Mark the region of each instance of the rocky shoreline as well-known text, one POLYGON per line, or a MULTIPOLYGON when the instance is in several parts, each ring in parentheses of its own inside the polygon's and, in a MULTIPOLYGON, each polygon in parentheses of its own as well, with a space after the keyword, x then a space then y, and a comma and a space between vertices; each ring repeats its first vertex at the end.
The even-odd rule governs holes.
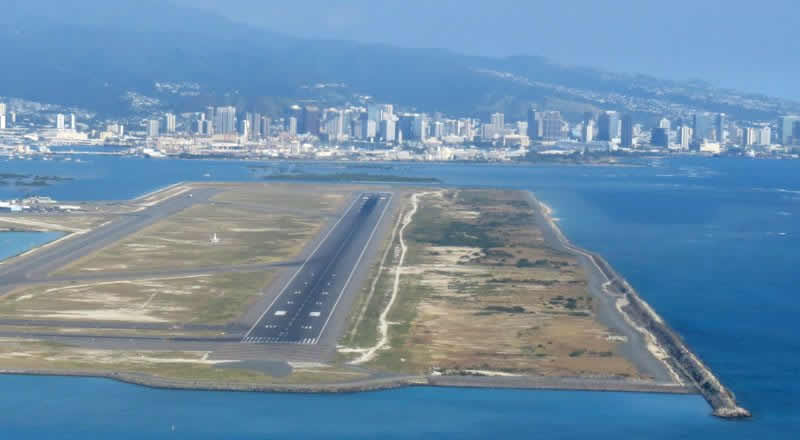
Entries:
POLYGON ((550 208, 531 195, 532 200, 540 215, 551 229, 561 245, 569 251, 587 259, 606 281, 602 288, 604 294, 615 300, 617 309, 631 326, 641 333, 654 357, 661 360, 679 384, 690 384, 704 397, 711 407, 715 416, 727 419, 751 418, 751 412, 739 406, 734 395, 714 374, 687 345, 677 333, 671 329, 647 302, 643 300, 624 278, 619 275, 603 257, 573 245, 562 233, 552 217, 550 208))
POLYGON ((471 375, 437 376, 395 376, 367 379, 351 382, 308 384, 243 384, 213 383, 197 381, 168 379, 146 374, 93 371, 31 370, 2 369, 0 375, 16 375, 97 378, 108 379, 148 388, 196 391, 293 393, 313 393, 322 394, 367 392, 412 387, 445 387, 535 390, 554 390, 652 393, 675 394, 696 394, 695 388, 676 385, 657 384, 652 382, 610 378, 550 377, 536 377, 528 376, 502 377, 471 375))

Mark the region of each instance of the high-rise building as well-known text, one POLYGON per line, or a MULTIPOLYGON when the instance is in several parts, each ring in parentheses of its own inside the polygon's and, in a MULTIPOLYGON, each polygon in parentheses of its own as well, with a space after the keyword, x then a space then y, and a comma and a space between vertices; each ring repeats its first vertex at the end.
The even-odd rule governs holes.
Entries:
POLYGON ((504 113, 495 113, 491 115, 491 120, 490 124, 494 133, 498 135, 503 135, 505 130, 504 113))
POLYGON ((261 127, 261 131, 264 138, 269 138, 271 135, 271 119, 267 117, 262 117, 261 127))
POLYGON ((176 131, 176 115, 171 113, 167 113, 165 116, 165 127, 166 133, 170 134, 174 134, 176 131))
POLYGON ((678 143, 682 150, 688 150, 690 145, 693 133, 691 127, 685 125, 681 125, 678 130, 678 143))
POLYGON ((697 143, 701 143, 705 140, 713 140, 714 138, 713 134, 714 130, 713 118, 711 114, 707 112, 695 113, 693 117, 693 140, 697 143))
POLYGON ((595 126, 593 120, 585 120, 582 128, 581 135, 581 139, 583 143, 588 143, 592 142, 594 138, 594 134, 595 126))
POLYGON ((757 143, 758 136, 758 132, 756 128, 751 127, 743 128, 742 142, 743 146, 748 146, 753 145, 757 143))
POLYGON ((633 139, 634 131, 634 126, 632 116, 629 114, 625 114, 622 119, 621 142, 621 147, 634 147, 633 139))
POLYGON ((7 117, 5 113, 0 113, 0 130, 5 130, 7 127, 7 117))
POLYGON ((288 126, 287 130, 289 135, 292 136, 296 136, 298 128, 297 127, 297 118, 293 116, 290 116, 288 120, 288 126))
POLYGON ((725 113, 720 113, 716 115, 715 124, 716 141, 723 145, 727 143, 727 117, 725 113))
POLYGON ((73 113, 71 114, 70 115, 70 129, 74 131, 77 131, 76 118, 75 114, 73 113))
POLYGON ((154 120, 149 120, 147 124, 147 137, 151 138, 155 138, 159 136, 160 132, 160 121, 157 119, 152 119, 154 120))
POLYGON ((663 118, 659 121, 658 128, 662 128, 668 130, 672 129, 671 128, 671 124, 670 120, 666 118, 663 118))
POLYGON ((239 126, 239 133, 244 139, 248 139, 250 136, 250 121, 246 118, 245 118, 240 121, 239 126))
POLYGON ((306 106, 303 110, 303 120, 301 125, 298 129, 300 133, 306 133, 319 136, 320 132, 320 125, 321 115, 319 107, 313 106, 306 106))
POLYGON ((256 140, 260 139, 263 135, 263 119, 260 113, 255 113, 249 120, 251 121, 250 126, 251 131, 250 134, 251 139, 256 140))
POLYGON ((795 143, 800 143, 800 120, 793 122, 793 134, 792 136, 795 141, 795 143))
POLYGON ((541 138, 547 140, 558 140, 563 138, 563 121, 559 111, 549 111, 545 112, 542 112, 540 116, 541 130, 541 138))
POLYGON ((214 114, 214 131, 215 133, 224 135, 236 133, 236 108, 231 106, 227 106, 225 107, 216 107, 214 114))
POLYGON ((669 146, 669 132, 667 128, 657 127, 652 130, 651 135, 651 145, 665 148, 669 146))
POLYGON ((771 145, 771 128, 767 125, 763 125, 758 131, 758 141, 759 145, 763 146, 767 146, 771 145))
POLYGON ((164 128, 168 134, 175 134, 176 118, 174 114, 172 113, 167 113, 164 117, 164 128))
POLYGON ((800 121, 800 116, 792 115, 782 116, 778 121, 778 141, 783 145, 800 144, 800 139, 794 138, 794 123, 800 121))
POLYGON ((5 115, 7 112, 7 105, 4 103, 0 103, 0 114, 5 115))
POLYGON ((611 141, 619 137, 619 116, 617 112, 613 111, 606 111, 601 113, 598 119, 598 130, 597 139, 603 141, 611 141))
POLYGON ((412 127, 412 137, 417 140, 424 141, 426 140, 428 134, 427 121, 424 115, 418 114, 414 116, 412 127))
POLYGON ((540 138, 541 134, 540 126, 540 121, 535 108, 532 106, 528 109, 527 116, 527 134, 530 140, 535 140, 540 138))
POLYGON ((380 132, 379 137, 388 142, 394 142, 396 133, 396 122, 392 119, 385 119, 381 121, 379 129, 380 132))
POLYGON ((56 128, 59 130, 64 130, 65 128, 65 115, 63 114, 57 114, 56 121, 56 128))

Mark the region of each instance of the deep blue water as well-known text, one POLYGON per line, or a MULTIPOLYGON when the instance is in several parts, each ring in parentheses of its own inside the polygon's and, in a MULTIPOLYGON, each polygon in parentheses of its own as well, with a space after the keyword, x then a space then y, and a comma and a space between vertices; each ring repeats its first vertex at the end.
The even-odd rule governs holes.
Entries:
MULTIPOLYGON (((167 438, 307 438, 316 435, 331 438, 417 437, 456 438, 511 436, 518 438, 610 438, 622 433, 634 438, 797 438, 800 431, 800 386, 795 382, 800 375, 800 302, 796 297, 800 277, 797 266, 800 257, 800 162, 729 159, 677 158, 638 168, 550 166, 434 165, 399 165, 392 169, 346 169, 336 164, 293 164, 295 171, 322 172, 367 172, 439 177, 448 184, 497 186, 530 189, 554 208, 565 233, 578 244, 603 254, 689 343, 755 415, 753 421, 732 423, 716 420, 699 397, 608 393, 419 389, 341 396, 302 396, 164 392, 93 379, 0 377, 0 426, 12 426, 20 438, 98 437, 143 438, 175 423, 177 430, 167 438), (68 420, 82 420, 81 426, 69 425, 68 420), (51 420, 36 418, 44 411, 51 420), (212 431, 205 437, 193 434, 212 431)), ((0 172, 24 172, 75 177, 72 181, 36 190, 59 199, 116 199, 133 197, 180 180, 249 180, 259 177, 243 162, 153 160, 129 158, 84 157, 84 162, 0 161, 0 172)), ((0 199, 19 195, 19 189, 0 186, 0 199)))

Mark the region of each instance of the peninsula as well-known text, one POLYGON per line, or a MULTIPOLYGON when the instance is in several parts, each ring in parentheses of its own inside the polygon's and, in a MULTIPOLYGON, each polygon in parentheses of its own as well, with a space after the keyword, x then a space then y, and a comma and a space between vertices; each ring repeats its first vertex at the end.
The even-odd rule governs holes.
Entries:
POLYGON ((65 237, 0 264, 0 371, 7 373, 84 375, 101 376, 158 387, 266 391, 349 391, 416 385, 702 393, 719 417, 736 418, 749 416, 708 368, 605 260, 568 242, 551 217, 549 209, 526 191, 423 187, 421 182, 320 185, 271 181, 257 184, 181 183, 127 202, 103 204, 56 216, 25 212, 0 215, 0 228, 64 231, 65 237))

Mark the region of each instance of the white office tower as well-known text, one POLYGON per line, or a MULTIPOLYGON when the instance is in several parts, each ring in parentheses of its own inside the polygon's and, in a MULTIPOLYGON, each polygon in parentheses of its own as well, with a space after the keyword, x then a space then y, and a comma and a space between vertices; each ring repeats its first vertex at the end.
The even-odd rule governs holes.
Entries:
POLYGON ((771 129, 769 125, 765 125, 760 127, 758 131, 758 141, 759 145, 763 146, 767 146, 771 145, 771 129))
POLYGON ((582 139, 583 143, 589 143, 593 141, 594 137, 594 121, 585 121, 582 130, 582 139))
POLYGON ((7 113, 7 105, 4 103, 0 103, 0 114, 4 114, 3 115, 7 113))
POLYGON ((151 138, 155 138, 159 136, 160 128, 160 121, 156 119, 152 119, 154 120, 149 120, 147 126, 147 137, 151 138))
POLYGON ((367 107, 367 117, 368 121, 373 121, 377 123, 381 118, 382 105, 371 103, 367 107))
POLYGON ((215 133, 222 134, 231 134, 236 133, 236 108, 231 106, 226 107, 220 107, 216 108, 214 119, 214 125, 215 133))
POLYGON ((396 124, 394 120, 390 119, 385 120, 381 121, 380 128, 380 137, 387 142, 395 142, 396 132, 396 124))
POLYGON ((502 135, 504 134, 505 126, 504 117, 504 113, 495 113, 491 115, 491 123, 492 129, 494 133, 492 134, 502 135))
POLYGON ((64 130, 65 128, 65 115, 63 114, 57 114, 56 121, 56 128, 59 130, 64 130))
POLYGON ((682 150, 688 150, 691 140, 693 134, 691 127, 685 126, 681 126, 679 130, 679 143, 682 150))
POLYGON ((166 132, 169 134, 174 134, 176 131, 176 115, 171 113, 167 113, 165 116, 166 127, 166 132))
POLYGON ((658 128, 669 130, 671 129, 671 124, 670 120, 666 118, 663 118, 659 121, 658 128))
POLYGON ((289 136, 296 136, 297 134, 297 118, 295 117, 291 117, 289 118, 288 127, 288 132, 289 136))
POLYGON ((74 113, 73 113, 71 114, 70 115, 70 126, 71 130, 76 131, 77 131, 76 121, 76 117, 74 113))
POLYGON ((244 139, 248 139, 250 136, 251 129, 250 125, 250 121, 246 119, 244 119, 240 121, 240 134, 244 139))
POLYGON ((5 130, 7 127, 7 118, 5 113, 0 113, 0 130, 5 130))

